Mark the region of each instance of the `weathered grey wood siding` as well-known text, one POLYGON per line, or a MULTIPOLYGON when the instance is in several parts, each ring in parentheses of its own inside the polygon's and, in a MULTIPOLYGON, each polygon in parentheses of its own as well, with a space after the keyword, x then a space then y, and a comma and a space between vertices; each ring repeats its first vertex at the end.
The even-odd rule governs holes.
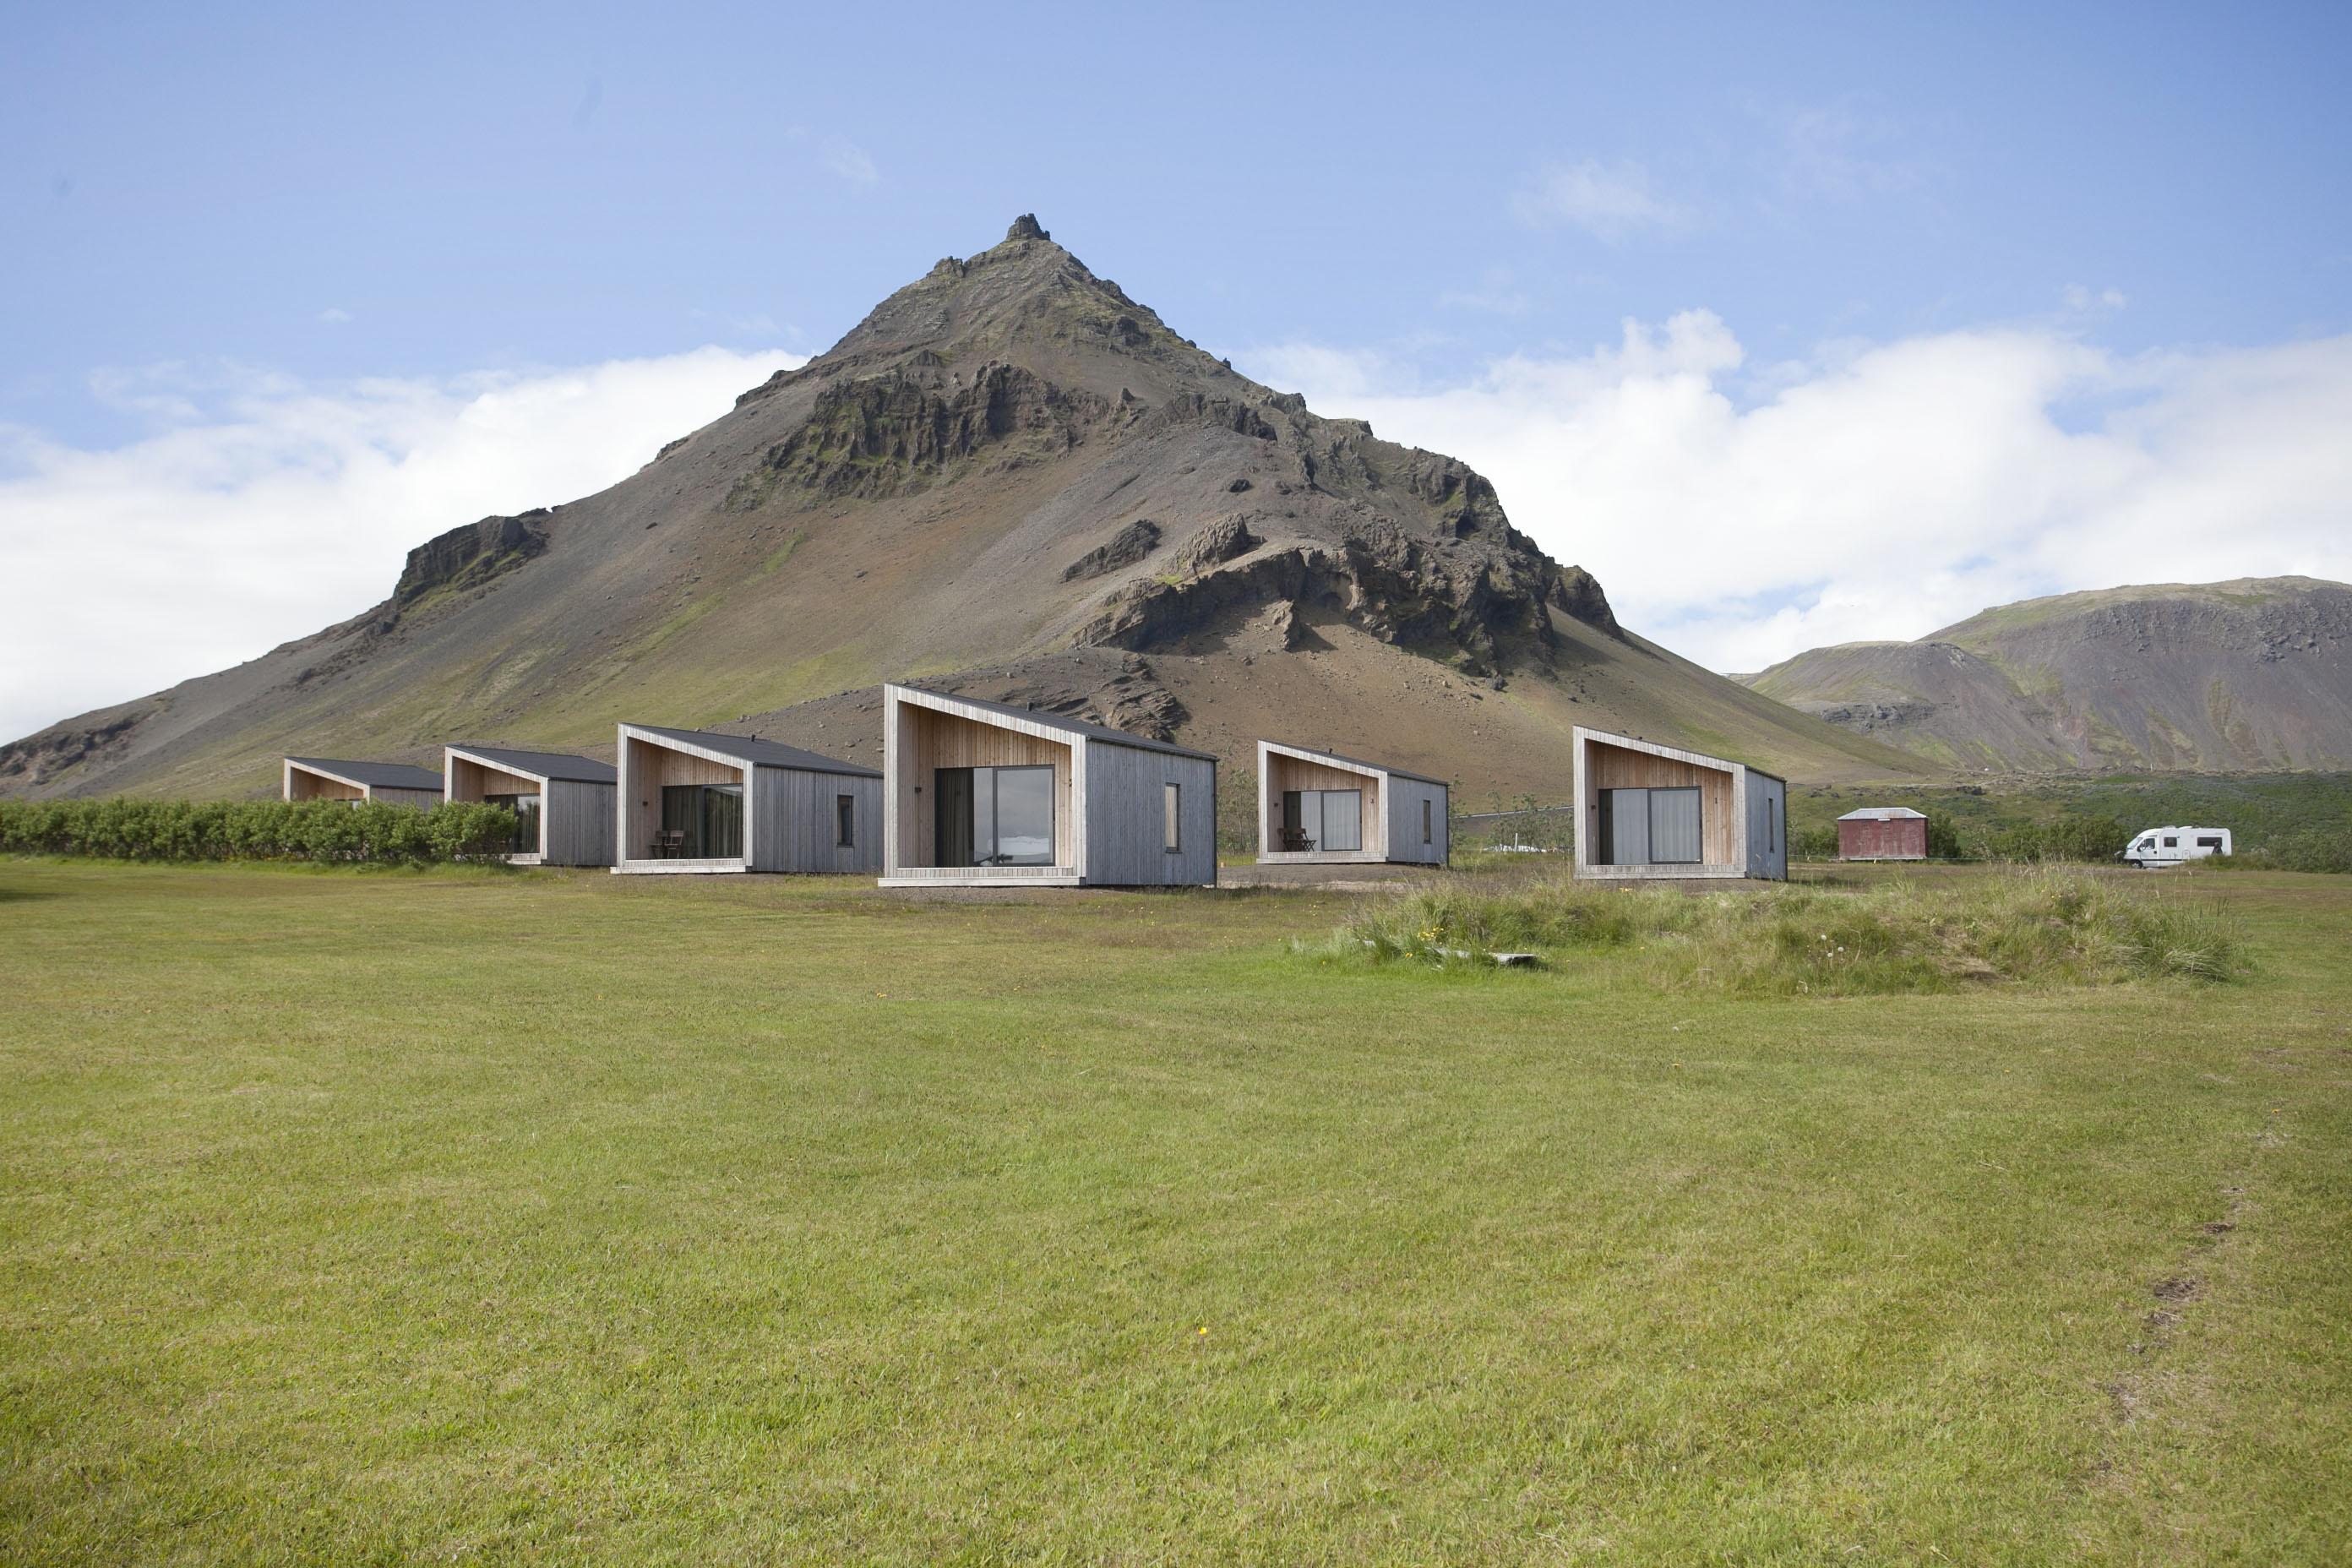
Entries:
POLYGON ((1444 865, 1449 863, 1448 818, 1449 792, 1446 786, 1393 774, 1387 775, 1386 859, 1397 863, 1444 865), (1428 806, 1429 841, 1423 842, 1423 805, 1428 806))
POLYGON ((873 874, 882 868, 882 779, 761 765, 756 768, 747 821, 752 869, 769 872, 873 874), (837 800, 845 795, 853 800, 854 843, 845 848, 838 844, 837 800))
POLYGON ((1769 879, 1786 879, 1788 862, 1786 836, 1785 785, 1780 779, 1746 769, 1746 824, 1745 861, 1748 877, 1769 879))
POLYGON ((1079 868, 1086 884, 1102 886, 1182 886, 1215 883, 1215 765, 1209 761, 1088 739, 1077 784, 1084 795, 1084 861, 1079 868), (1170 782, 1181 785, 1179 847, 1171 853, 1165 845, 1164 789, 1170 782))
POLYGON ((543 788, 541 816, 542 865, 602 867, 614 864, 616 824, 616 786, 591 781, 549 780, 543 788))

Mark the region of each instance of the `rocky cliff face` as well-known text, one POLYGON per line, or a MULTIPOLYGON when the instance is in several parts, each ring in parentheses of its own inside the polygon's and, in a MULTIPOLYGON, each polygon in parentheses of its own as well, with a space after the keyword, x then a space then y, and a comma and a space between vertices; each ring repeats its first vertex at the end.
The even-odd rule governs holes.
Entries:
POLYGON ((751 722, 818 750, 873 761, 873 683, 907 677, 1186 738, 1245 759, 1258 733, 1280 734, 1514 791, 1564 788, 1568 728, 1579 721, 1666 736, 1685 723, 1780 770, 1827 773, 1908 764, 1666 656, 1621 628, 1591 575, 1554 561, 1512 527, 1491 485, 1456 459, 1384 440, 1360 421, 1326 418, 1198 348, 1024 217, 992 249, 938 265, 886 300, 825 354, 748 390, 719 420, 665 446, 629 480, 564 506, 456 528, 419 547, 383 604, 261 658, 0 749, 0 785, 19 792, 266 789, 284 751, 430 761, 449 735, 595 749, 622 718, 694 725, 751 722))
POLYGON ((2063 595, 1990 609, 1916 643, 1857 644, 1811 650, 1750 679, 1756 689, 1844 729, 1972 769, 2116 768, 2190 771, 2251 771, 2352 766, 2352 586, 2292 577, 2126 588, 2063 595))

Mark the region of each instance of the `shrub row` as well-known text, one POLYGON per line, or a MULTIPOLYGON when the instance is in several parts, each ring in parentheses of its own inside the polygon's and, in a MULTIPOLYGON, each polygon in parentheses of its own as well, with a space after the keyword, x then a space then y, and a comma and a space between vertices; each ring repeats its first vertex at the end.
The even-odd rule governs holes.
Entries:
POLYGON ((1558 879, 1496 894, 1435 884, 1360 910, 1317 954, 1355 962, 1475 962, 1497 951, 1537 951, 1562 959, 1614 950, 1632 954, 1632 971, 1646 987, 1764 994, 1860 994, 1931 992, 1990 982, 2108 984, 2144 978, 2234 979, 2247 968, 2237 928, 2216 910, 2168 889, 2048 869, 2015 868, 1958 883, 1897 880, 1858 890, 1786 885, 1749 891, 1696 894, 1671 889, 1612 889, 1558 879))
POLYGON ((204 802, 115 798, 0 803, 0 852, 74 855, 150 861, 268 859, 415 864, 491 857, 507 851, 518 829, 516 815, 504 807, 473 804, 446 804, 426 809, 374 803, 309 802, 204 802))

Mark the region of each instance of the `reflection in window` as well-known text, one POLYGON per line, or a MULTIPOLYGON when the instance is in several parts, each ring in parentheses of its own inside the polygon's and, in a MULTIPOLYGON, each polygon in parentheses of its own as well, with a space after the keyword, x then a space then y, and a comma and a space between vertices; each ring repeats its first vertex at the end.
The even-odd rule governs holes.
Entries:
POLYGON ((665 785, 662 790, 662 826, 666 834, 683 835, 677 854, 687 858, 740 858, 742 855, 742 786, 739 784, 665 785))
POLYGON ((1170 853, 1181 852, 1181 784, 1170 781, 1163 785, 1163 835, 1165 850, 1170 853))
POLYGON ((484 795, 484 804, 495 806, 501 806, 514 813, 518 821, 517 831, 504 852, 509 854, 537 854, 540 850, 540 828, 541 795, 536 792, 529 794, 499 794, 484 795))
POLYGON ((935 825, 938 863, 942 866, 1049 866, 1055 864, 1054 770, 1049 764, 1008 767, 949 768, 935 770, 935 825))

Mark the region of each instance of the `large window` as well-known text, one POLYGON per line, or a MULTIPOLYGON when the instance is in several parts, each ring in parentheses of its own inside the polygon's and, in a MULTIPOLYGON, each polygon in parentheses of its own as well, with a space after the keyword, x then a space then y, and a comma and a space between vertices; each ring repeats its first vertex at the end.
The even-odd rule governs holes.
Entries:
POLYGON ((1601 863, 1615 865, 1698 864, 1703 858, 1701 791, 1696 786, 1671 788, 1622 788, 1601 790, 1601 863))
POLYGON ((541 798, 537 793, 524 794, 485 795, 484 801, 487 805, 505 807, 514 813, 518 820, 518 829, 505 853, 527 855, 540 853, 540 816, 541 798))
POLYGON ((1055 778, 1050 764, 1009 767, 939 769, 935 774, 935 820, 937 860, 940 866, 1049 866, 1055 864, 1055 778))
POLYGON ((1297 848, 1338 851, 1361 850, 1361 790, 1337 791, 1286 791, 1282 798, 1286 844, 1297 848))
POLYGON ((740 784, 665 785, 662 790, 662 826, 665 835, 679 835, 674 853, 684 858, 740 858, 743 853, 742 824, 743 789, 740 784))

